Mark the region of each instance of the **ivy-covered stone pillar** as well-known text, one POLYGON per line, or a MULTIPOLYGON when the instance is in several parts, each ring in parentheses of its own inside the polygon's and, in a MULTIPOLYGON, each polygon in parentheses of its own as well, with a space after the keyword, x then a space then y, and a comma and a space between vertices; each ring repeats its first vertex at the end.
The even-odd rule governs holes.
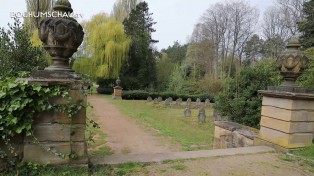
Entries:
POLYGON ((304 56, 299 49, 301 46, 297 38, 292 38, 287 45, 287 50, 277 59, 277 66, 285 80, 281 86, 273 87, 268 87, 268 90, 259 91, 263 96, 261 119, 259 137, 255 139, 255 145, 269 145, 278 149, 286 151, 292 149, 301 148, 312 144, 314 127, 314 94, 310 91, 306 89, 298 87, 295 83, 296 80, 308 66, 308 58, 304 56))
POLYGON ((39 113, 34 118, 33 128, 34 130, 33 137, 27 137, 24 141, 24 153, 23 162, 32 162, 40 164, 49 164, 53 165, 68 164, 88 164, 87 147, 85 140, 86 116, 86 95, 83 93, 88 86, 80 77, 81 76, 73 72, 69 65, 69 59, 76 51, 83 41, 84 33, 80 24, 74 19, 69 16, 73 11, 68 0, 58 0, 53 8, 54 12, 60 16, 48 18, 41 21, 39 31, 39 36, 43 43, 45 48, 52 58, 52 64, 44 70, 33 72, 31 78, 25 79, 30 83, 50 87, 60 86, 68 90, 68 95, 60 96, 50 99, 51 106, 54 106, 53 110, 39 113))

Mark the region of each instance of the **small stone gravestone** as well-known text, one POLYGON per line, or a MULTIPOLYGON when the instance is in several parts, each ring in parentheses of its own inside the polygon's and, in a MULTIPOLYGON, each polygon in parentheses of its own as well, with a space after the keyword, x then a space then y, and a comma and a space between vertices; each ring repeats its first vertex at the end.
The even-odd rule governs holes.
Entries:
POLYGON ((173 101, 173 98, 171 97, 168 98, 170 102, 170 105, 173 101))
POLYGON ((196 102, 196 106, 200 106, 201 105, 201 101, 200 98, 197 98, 196 102))
POLYGON ((181 106, 182 100, 180 102, 180 99, 177 99, 176 102, 176 106, 179 107, 181 106))
POLYGON ((154 99, 154 104, 159 104, 159 102, 157 98, 154 99))
POLYGON ((186 107, 184 111, 184 116, 186 117, 190 117, 191 115, 191 111, 189 107, 186 107))
POLYGON ((205 108, 203 107, 199 109, 198 120, 199 123, 201 123, 205 122, 206 117, 205 112, 205 108))
POLYGON ((165 107, 171 106, 170 105, 170 99, 169 98, 165 100, 165 107))
POLYGON ((188 98, 186 104, 189 108, 191 105, 191 101, 192 103, 191 98, 188 98))
POLYGON ((151 102, 152 101, 152 97, 149 96, 147 99, 148 102, 151 102))
POLYGON ((207 99, 205 101, 205 106, 208 107, 210 106, 210 101, 211 100, 207 99))
POLYGON ((158 97, 158 102, 162 102, 162 100, 163 102, 162 97, 158 97))

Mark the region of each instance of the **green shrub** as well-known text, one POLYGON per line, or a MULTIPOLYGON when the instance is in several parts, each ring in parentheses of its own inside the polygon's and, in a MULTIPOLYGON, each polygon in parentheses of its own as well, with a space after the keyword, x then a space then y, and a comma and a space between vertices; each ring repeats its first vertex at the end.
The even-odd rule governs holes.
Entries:
POLYGON ((308 88, 312 90, 314 90, 314 47, 305 51, 305 55, 309 58, 309 67, 305 72, 298 80, 299 84, 303 87, 308 88))
POLYGON ((149 96, 153 98, 155 98, 162 97, 163 99, 164 100, 170 97, 172 97, 174 101, 175 100, 179 98, 182 98, 183 101, 185 101, 189 98, 193 99, 192 100, 192 101, 196 101, 197 97, 201 99, 201 101, 205 101, 207 99, 211 100, 213 102, 214 100, 211 94, 207 93, 196 95, 178 94, 171 92, 148 92, 140 90, 136 90, 134 91, 124 91, 122 95, 122 98, 126 100, 146 100, 149 96))
POLYGON ((259 127, 260 120, 261 114, 262 100, 262 96, 258 94, 258 90, 263 90, 267 89, 267 86, 273 86, 277 85, 281 82, 281 78, 279 73, 276 69, 274 61, 266 61, 259 62, 255 67, 247 67, 242 70, 240 74, 233 79, 227 81, 224 88, 224 92, 219 94, 215 97, 216 103, 214 107, 220 114, 224 116, 228 116, 230 120, 238 123, 257 128, 259 127))
POLYGON ((18 76, 18 72, 25 71, 31 72, 30 71, 38 69, 42 69, 48 65, 47 59, 44 51, 42 47, 33 47, 30 41, 30 36, 25 28, 21 24, 21 22, 16 19, 13 25, 9 25, 9 29, 1 28, 0 29, 0 76, 5 77, 18 76))

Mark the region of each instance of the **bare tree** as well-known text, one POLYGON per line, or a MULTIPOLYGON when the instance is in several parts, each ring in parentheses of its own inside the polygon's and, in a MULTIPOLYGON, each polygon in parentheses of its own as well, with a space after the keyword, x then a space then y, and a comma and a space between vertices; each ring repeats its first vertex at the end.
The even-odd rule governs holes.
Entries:
POLYGON ((128 17, 133 8, 134 10, 136 6, 140 1, 141 3, 141 0, 117 0, 114 5, 113 8, 112 12, 111 12, 113 17, 118 21, 123 22, 124 19, 128 17))
POLYGON ((202 35, 204 34, 202 26, 199 23, 195 28, 189 43, 190 43, 187 49, 186 59, 185 64, 191 70, 192 74, 191 76, 195 79, 202 78, 205 74, 214 75, 215 67, 214 62, 215 58, 214 53, 214 46, 212 41, 207 38, 206 38, 202 35))
POLYGON ((52 5, 54 2, 54 0, 26 0, 27 10, 27 12, 34 13, 34 15, 37 17, 33 18, 27 18, 24 20, 26 25, 29 29, 31 31, 38 29, 40 22, 42 19, 39 15, 40 12, 47 12, 51 10, 52 9, 52 5))
POLYGON ((226 63, 226 59, 230 56, 231 62, 230 60, 227 73, 228 78, 231 74, 231 68, 234 63, 235 58, 237 58, 241 61, 244 49, 243 49, 246 42, 253 34, 254 29, 257 23, 259 15, 259 11, 257 9, 250 6, 247 1, 239 0, 234 1, 227 1, 223 3, 217 3, 206 10, 201 19, 199 24, 202 24, 204 34, 203 36, 213 41, 215 49, 215 60, 216 70, 220 66, 221 77, 225 73, 224 68, 226 63))
POLYGON ((239 62, 241 66, 243 50, 245 44, 249 38, 253 35, 253 31, 255 26, 257 23, 259 15, 259 11, 256 9, 250 6, 247 2, 243 1, 235 1, 228 4, 231 10, 230 13, 231 24, 230 28, 232 35, 232 40, 233 40, 232 44, 231 59, 229 66, 228 75, 229 78, 231 74, 231 70, 233 62, 236 56, 236 52, 238 52, 238 54, 239 62))
POLYGON ((270 7, 265 11, 264 15, 262 29, 263 27, 263 34, 266 39, 269 39, 274 38, 279 36, 279 37, 285 41, 289 39, 291 37, 291 33, 289 29, 286 27, 285 16, 280 10, 278 7, 270 7))
POLYGON ((277 4, 279 5, 280 11, 284 16, 285 27, 289 29, 291 34, 294 35, 298 34, 298 23, 304 19, 303 4, 309 0, 277 0, 277 4))

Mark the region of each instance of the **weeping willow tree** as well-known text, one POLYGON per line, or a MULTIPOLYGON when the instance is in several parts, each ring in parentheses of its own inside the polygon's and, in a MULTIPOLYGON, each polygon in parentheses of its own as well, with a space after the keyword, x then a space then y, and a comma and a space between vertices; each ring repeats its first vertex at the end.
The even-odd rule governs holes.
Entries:
POLYGON ((141 3, 141 0, 117 0, 114 5, 112 12, 112 16, 118 21, 123 22, 129 15, 133 8, 134 10, 136 6, 140 1, 141 3))
POLYGON ((89 58, 83 58, 78 61, 74 62, 73 66, 73 70, 74 70, 79 73, 83 73, 86 76, 92 79, 93 79, 93 78, 95 74, 95 68, 92 62, 90 61, 93 59, 89 58))
POLYGON ((42 12, 43 13, 48 12, 52 10, 53 2, 54 4, 55 0, 26 0, 27 12, 30 13, 31 13, 37 17, 33 17, 25 18, 24 21, 24 26, 26 26, 29 33, 32 34, 34 31, 35 30, 39 28, 39 25, 43 17, 42 17, 38 15, 42 12))
POLYGON ((45 50, 44 50, 42 41, 40 40, 39 36, 38 29, 35 29, 33 32, 32 36, 30 37, 30 41, 33 47, 37 47, 41 48, 44 54, 45 58, 47 58, 48 65, 50 65, 52 63, 52 59, 48 52, 45 50))
POLYGON ((87 74, 94 80, 98 77, 105 78, 118 78, 122 65, 126 59, 131 43, 131 39, 128 38, 124 32, 124 28, 121 22, 119 22, 103 13, 96 15, 89 21, 84 26, 86 34, 87 50, 93 55, 89 60, 83 59, 76 62, 73 67, 74 70, 80 73, 87 74), (87 68, 83 68, 86 63, 87 68))

